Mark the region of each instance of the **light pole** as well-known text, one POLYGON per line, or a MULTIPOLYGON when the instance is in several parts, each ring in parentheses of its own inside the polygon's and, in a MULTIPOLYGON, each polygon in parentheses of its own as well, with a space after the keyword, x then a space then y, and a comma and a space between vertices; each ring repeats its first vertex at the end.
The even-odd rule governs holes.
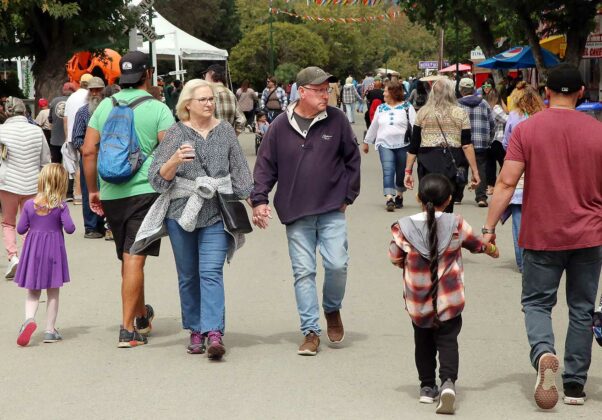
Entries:
POLYGON ((273 33, 273 19, 272 4, 272 0, 270 0, 269 5, 269 36, 270 50, 269 57, 270 75, 274 75, 274 56, 273 33))

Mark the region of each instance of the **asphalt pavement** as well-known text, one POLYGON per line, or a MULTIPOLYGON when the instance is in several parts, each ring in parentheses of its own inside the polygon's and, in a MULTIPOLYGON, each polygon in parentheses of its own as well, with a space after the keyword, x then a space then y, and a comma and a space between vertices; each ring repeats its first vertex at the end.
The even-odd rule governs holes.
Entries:
MULTIPOLYGON (((120 269, 112 242, 84 239, 81 207, 69 206, 78 230, 66 238, 72 282, 62 288, 57 328, 65 339, 57 344, 42 344, 45 308, 42 302, 37 317, 39 328, 28 347, 19 349, 15 340, 24 315, 25 291, 6 281, 0 282, 0 419, 144 419, 434 419, 436 406, 418 403, 419 384, 414 363, 413 331, 402 301, 401 271, 388 262, 389 227, 397 218, 420 211, 413 191, 405 193, 405 207, 393 213, 385 212, 379 155, 371 148, 369 155, 362 155, 362 189, 359 199, 347 211, 350 254, 350 266, 342 316, 347 334, 341 349, 328 346, 325 337, 317 357, 300 357, 296 352, 301 339, 284 228, 275 217, 267 231, 255 230, 225 270, 226 296, 226 356, 222 362, 211 362, 203 355, 187 355, 188 334, 181 329, 176 270, 168 239, 163 241, 160 258, 148 258, 146 273, 146 300, 155 307, 156 316, 148 345, 132 349, 117 349, 118 329, 121 318, 120 269)), ((464 252, 466 303, 460 337, 460 370, 457 385, 457 417, 465 419, 571 419, 599 417, 602 412, 602 349, 594 343, 592 364, 586 390, 589 398, 584 406, 559 405, 548 413, 537 409, 532 397, 536 373, 529 364, 529 351, 520 304, 521 277, 515 268, 510 225, 498 227, 499 260, 464 252)), ((553 314, 558 354, 562 358, 567 322, 565 295, 561 287, 558 306, 553 314)), ((455 209, 475 228, 482 226, 487 210, 476 207, 473 192, 466 192, 463 204, 455 209)), ((240 139, 252 169, 254 162, 253 135, 246 133, 240 139)), ((360 138, 365 128, 359 115, 354 129, 360 138)), ((321 285, 323 271, 317 273, 321 285)))

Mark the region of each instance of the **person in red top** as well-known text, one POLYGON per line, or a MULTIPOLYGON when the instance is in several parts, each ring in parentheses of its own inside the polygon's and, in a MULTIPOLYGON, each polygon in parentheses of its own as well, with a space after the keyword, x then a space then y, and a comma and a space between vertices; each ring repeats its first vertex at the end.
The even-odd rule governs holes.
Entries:
POLYGON ((583 404, 585 400, 584 388, 591 359, 592 333, 592 319, 602 263, 602 125, 596 119, 575 110, 576 101, 583 96, 584 88, 578 68, 563 63, 550 71, 546 87, 550 107, 529 118, 514 129, 483 231, 486 241, 495 242, 495 226, 508 205, 521 175, 525 172, 521 229, 518 243, 523 249, 523 287, 521 299, 529 343, 531 347, 530 359, 538 374, 534 397, 538 407, 546 409, 554 407, 558 399, 555 377, 559 364, 554 345, 551 312, 557 301, 557 292, 562 274, 566 271, 566 295, 569 312, 569 324, 565 345, 563 383, 565 404, 583 404))
POLYGON ((415 344, 415 359, 420 381, 420 403, 431 403, 440 398, 436 412, 442 414, 454 413, 455 393, 455 382, 458 376, 459 355, 457 338, 462 326, 461 314, 465 303, 461 247, 475 253, 486 253, 496 259, 499 255, 494 244, 485 245, 481 238, 474 235, 471 227, 461 216, 443 212, 452 199, 453 187, 448 178, 441 174, 427 174, 420 182, 418 196, 423 208, 422 213, 402 218, 391 227, 394 240, 389 246, 389 256, 393 264, 403 269, 404 296, 406 308, 412 320, 415 344), (439 353, 441 389, 440 397, 436 382, 436 354, 439 353))

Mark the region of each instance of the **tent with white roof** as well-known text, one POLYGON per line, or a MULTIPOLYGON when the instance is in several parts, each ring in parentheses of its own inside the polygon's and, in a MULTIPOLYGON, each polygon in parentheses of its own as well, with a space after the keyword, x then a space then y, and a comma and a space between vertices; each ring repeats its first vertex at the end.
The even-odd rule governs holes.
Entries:
MULTIPOLYGON (((161 38, 154 42, 153 48, 156 48, 157 59, 170 59, 176 56, 183 60, 222 61, 228 60, 228 52, 213 46, 187 33, 171 23, 157 12, 155 10, 152 22, 156 34, 161 38)), ((148 53, 149 51, 149 42, 145 41, 139 50, 148 53)))

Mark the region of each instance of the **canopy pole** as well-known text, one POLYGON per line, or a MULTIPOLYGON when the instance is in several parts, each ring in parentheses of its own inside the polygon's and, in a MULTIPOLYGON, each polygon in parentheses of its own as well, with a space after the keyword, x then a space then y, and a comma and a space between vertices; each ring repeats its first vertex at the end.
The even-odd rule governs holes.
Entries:
POLYGON ((175 62, 176 78, 177 80, 181 80, 181 75, 179 74, 180 68, 180 51, 179 47, 177 30, 173 32, 174 36, 174 40, 175 56, 174 54, 175 62))

